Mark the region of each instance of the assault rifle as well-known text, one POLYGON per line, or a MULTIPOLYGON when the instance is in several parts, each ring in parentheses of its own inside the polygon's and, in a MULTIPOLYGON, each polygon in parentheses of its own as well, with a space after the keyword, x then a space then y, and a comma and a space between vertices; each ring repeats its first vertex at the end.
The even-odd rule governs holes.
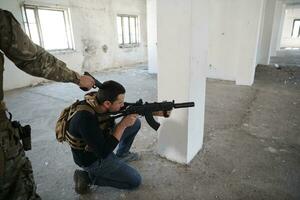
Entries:
POLYGON ((170 102, 167 101, 150 103, 146 102, 144 104, 141 98, 140 100, 135 103, 125 103, 125 104, 124 108, 117 112, 113 112, 107 113, 105 114, 110 116, 108 120, 113 120, 120 117, 126 116, 132 114, 137 114, 143 116, 145 116, 145 118, 147 122, 154 130, 159 130, 157 129, 161 126, 158 122, 154 120, 153 115, 154 112, 162 111, 165 113, 173 109, 181 108, 194 107, 194 102, 175 103, 175 101, 174 100, 170 102))
MULTIPOLYGON (((143 116, 145 116, 145 118, 147 122, 154 130, 159 130, 157 129, 161 126, 158 122, 154 120, 153 115, 154 112, 162 111, 165 113, 172 110, 172 109, 183 108, 194 107, 194 102, 189 102, 177 103, 176 104, 174 100, 170 102, 167 101, 150 103, 147 102, 143 103, 142 98, 135 103, 125 103, 124 107, 119 111, 117 112, 112 112, 104 114, 109 116, 109 118, 101 122, 105 122, 109 120, 113 120, 118 118, 132 114, 137 114, 143 116)), ((95 82, 94 88, 98 87, 99 89, 102 87, 102 83, 100 82, 90 74, 88 72, 84 72, 84 75, 87 75, 93 78, 95 82)), ((87 91, 87 88, 81 88, 82 90, 87 91)))

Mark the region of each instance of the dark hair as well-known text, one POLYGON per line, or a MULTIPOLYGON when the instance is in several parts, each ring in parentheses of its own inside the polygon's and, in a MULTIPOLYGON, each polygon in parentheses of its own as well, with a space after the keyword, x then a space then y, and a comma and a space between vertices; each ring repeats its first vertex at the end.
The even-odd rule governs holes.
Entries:
POLYGON ((96 96, 99 104, 101 104, 105 101, 108 101, 113 102, 117 99, 118 95, 123 94, 125 94, 126 91, 124 87, 119 83, 115 81, 111 80, 103 82, 101 89, 100 87, 99 89, 96 96))

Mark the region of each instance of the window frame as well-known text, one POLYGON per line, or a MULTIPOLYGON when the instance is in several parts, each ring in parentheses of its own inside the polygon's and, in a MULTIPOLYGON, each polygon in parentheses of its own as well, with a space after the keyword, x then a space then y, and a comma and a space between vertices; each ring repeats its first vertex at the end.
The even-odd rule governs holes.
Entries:
MULTIPOLYGON (((140 20, 138 15, 130 14, 117 14, 117 18, 115 19, 118 19, 118 17, 122 17, 121 18, 122 43, 119 43, 119 36, 117 33, 118 36, 118 44, 119 48, 128 48, 139 47, 140 45, 140 20), (129 39, 129 43, 124 43, 124 22, 123 22, 125 17, 129 18, 128 19, 128 25, 129 39), (135 20, 135 37, 136 42, 134 43, 131 42, 131 35, 130 22, 130 18, 134 18, 135 20)), ((118 24, 117 26, 117 32, 118 34, 119 33, 118 28, 118 24)))
POLYGON ((23 4, 22 7, 23 25, 24 23, 25 31, 27 28, 28 32, 28 34, 27 31, 26 32, 30 38, 31 39, 32 39, 31 35, 31 31, 29 27, 29 23, 27 14, 26 9, 33 9, 36 23, 37 31, 38 31, 39 43, 38 45, 44 48, 45 48, 44 44, 44 40, 38 10, 40 9, 42 10, 59 11, 63 13, 65 29, 66 31, 66 36, 67 40, 68 48, 58 49, 46 49, 47 51, 56 52, 62 52, 73 51, 75 50, 75 46, 72 27, 71 21, 70 10, 69 8, 61 6, 40 5, 32 4, 23 4))

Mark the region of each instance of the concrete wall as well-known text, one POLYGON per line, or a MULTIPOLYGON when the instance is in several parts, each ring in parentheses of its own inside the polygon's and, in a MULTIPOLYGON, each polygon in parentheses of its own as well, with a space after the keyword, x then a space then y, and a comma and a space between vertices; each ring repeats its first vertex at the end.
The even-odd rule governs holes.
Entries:
MULTIPOLYGON (((56 6, 64 6, 70 8, 75 46, 75 51, 62 53, 54 53, 55 56, 67 63, 70 68, 80 72, 86 70, 91 72, 114 67, 126 66, 147 61, 147 46, 146 0, 72 0, 40 0, 38 1, 25 1, 25 3, 30 3, 56 6), (121 49, 118 47, 116 18, 116 14, 134 14, 140 16, 141 42, 140 47, 132 48, 125 48, 121 49), (108 50, 106 53, 102 50, 102 45, 108 45, 108 50)), ((7 59, 5 61, 4 88, 6 90, 30 85, 41 81, 42 79, 29 76, 19 70, 7 59)), ((11 11, 20 22, 22 22, 21 5, 24 1, 18 0, 0 0, 0 7, 11 11)))
POLYGON ((280 48, 300 48, 300 37, 296 38, 294 38, 291 36, 293 25, 294 19, 300 19, 300 5, 287 5, 286 8, 285 12, 285 16, 283 26, 283 30, 281 39, 280 48))
POLYGON ((260 28, 262 17, 264 1, 258 0, 249 1, 247 0, 216 0, 211 2, 210 14, 209 41, 210 43, 208 55, 208 77, 227 80, 234 80, 237 84, 246 85, 251 85, 253 82, 256 63, 257 50, 259 38, 260 28))

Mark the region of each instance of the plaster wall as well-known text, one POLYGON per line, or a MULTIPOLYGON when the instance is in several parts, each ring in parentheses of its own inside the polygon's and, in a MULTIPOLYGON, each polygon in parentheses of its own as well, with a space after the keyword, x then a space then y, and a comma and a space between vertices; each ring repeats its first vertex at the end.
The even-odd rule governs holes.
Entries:
MULTIPOLYGON (((143 63, 147 61, 147 53, 146 0, 71 0, 40 0, 38 1, 25 1, 25 3, 32 4, 55 6, 61 6, 70 8, 71 21, 75 46, 75 50, 67 52, 51 52, 57 57, 67 63, 68 67, 78 72, 86 71, 93 72, 108 68, 119 67, 143 63), (131 14, 138 15, 140 20, 140 28, 141 32, 140 37, 141 42, 139 46, 134 48, 118 48, 116 18, 117 14, 131 14), (107 53, 102 50, 103 44, 108 46, 107 53)), ((37 83, 43 80, 26 74, 17 69, 7 58, 5 61, 4 86, 4 91, 37 83)), ((24 1, 18 0, 0 0, 0 8, 11 11, 22 25, 22 20, 21 6, 24 1)))
POLYGON ((208 64, 208 77, 213 78, 236 81, 237 84, 246 85, 250 85, 253 83, 254 75, 254 71, 256 63, 257 50, 259 39, 260 28, 262 17, 264 1, 258 0, 249 1, 245 0, 228 0, 224 1, 218 0, 210 1, 210 11, 209 16, 210 20, 209 27, 209 41, 208 64))

